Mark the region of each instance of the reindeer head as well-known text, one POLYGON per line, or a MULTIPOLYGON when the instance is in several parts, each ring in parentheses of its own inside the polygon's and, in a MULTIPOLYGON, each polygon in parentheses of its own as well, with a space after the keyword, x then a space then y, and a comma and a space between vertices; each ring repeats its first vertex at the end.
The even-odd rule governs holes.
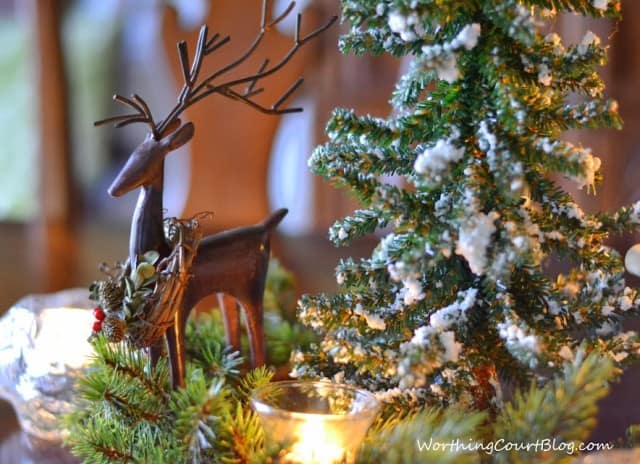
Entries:
POLYGON ((243 103, 264 113, 278 115, 302 111, 302 108, 281 108, 282 104, 302 85, 302 77, 296 81, 268 108, 252 99, 265 89, 254 87, 265 78, 277 72, 293 57, 299 48, 328 28, 336 21, 337 17, 333 17, 325 24, 305 36, 300 35, 301 15, 297 17, 294 42, 288 52, 276 63, 269 65, 269 59, 264 60, 257 71, 251 72, 241 77, 226 77, 227 73, 245 62, 255 51, 266 33, 287 16, 296 5, 292 1, 282 14, 272 19, 269 13, 271 0, 263 0, 260 29, 255 39, 244 53, 238 58, 203 78, 199 75, 204 58, 230 41, 230 36, 222 37, 217 33, 209 38, 207 25, 201 27, 192 61, 190 60, 186 42, 182 41, 178 43, 178 51, 184 82, 176 104, 166 117, 159 121, 155 121, 146 102, 139 96, 135 94, 128 98, 116 94, 113 99, 135 110, 132 114, 111 117, 95 122, 96 125, 114 123, 118 127, 140 122, 149 125, 151 131, 142 144, 136 148, 108 190, 111 196, 119 196, 138 187, 151 184, 162 175, 163 158, 166 154, 186 143, 194 134, 193 124, 187 123, 177 129, 180 124, 179 115, 191 105, 212 94, 217 94, 243 103), (242 91, 240 86, 246 86, 242 91))
POLYGON ((109 188, 108 193, 115 198, 139 187, 151 184, 162 175, 163 162, 166 155, 185 144, 194 136, 194 127, 193 123, 189 122, 157 140, 151 131, 145 139, 130 155, 124 166, 118 174, 109 188))

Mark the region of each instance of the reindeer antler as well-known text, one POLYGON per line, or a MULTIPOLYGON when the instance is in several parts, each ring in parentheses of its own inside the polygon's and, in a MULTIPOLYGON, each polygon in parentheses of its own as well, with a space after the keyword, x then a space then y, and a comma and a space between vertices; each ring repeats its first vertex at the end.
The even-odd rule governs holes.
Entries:
POLYGON ((124 104, 125 104, 135 110, 136 114, 131 114, 111 117, 97 121, 93 124, 96 126, 116 122, 115 127, 119 128, 133 123, 142 122, 148 124, 155 138, 159 138, 160 133, 158 131, 150 110, 146 102, 141 97, 136 94, 133 94, 130 99, 117 94, 115 94, 112 99, 124 104))
POLYGON ((198 82, 198 78, 203 59, 230 41, 230 36, 220 37, 218 32, 208 39, 208 27, 204 24, 200 30, 193 60, 190 65, 187 45, 185 41, 178 42, 178 53, 184 82, 175 106, 161 122, 155 123, 147 105, 141 97, 134 95, 129 99, 115 94, 114 99, 133 108, 137 113, 108 118, 94 123, 97 125, 116 122, 116 127, 121 127, 132 123, 143 122, 149 125, 155 139, 161 138, 168 129, 174 126, 175 122, 183 111, 193 104, 209 95, 216 93, 244 103, 266 114, 283 114, 302 111, 302 108, 280 108, 287 98, 299 88, 304 79, 299 78, 269 107, 264 106, 251 99, 265 89, 254 87, 262 79, 278 71, 291 59, 300 47, 330 27, 337 20, 336 15, 322 26, 305 36, 300 37, 301 15, 297 15, 294 43, 286 54, 274 65, 269 68, 269 59, 265 59, 256 72, 247 76, 228 80, 220 83, 214 83, 214 81, 246 61, 254 52, 268 31, 287 17, 294 7, 296 2, 291 2, 285 10, 275 19, 269 20, 270 0, 263 0, 260 29, 254 41, 242 55, 232 62, 213 72, 198 82), (233 88, 242 84, 247 84, 243 92, 233 88))

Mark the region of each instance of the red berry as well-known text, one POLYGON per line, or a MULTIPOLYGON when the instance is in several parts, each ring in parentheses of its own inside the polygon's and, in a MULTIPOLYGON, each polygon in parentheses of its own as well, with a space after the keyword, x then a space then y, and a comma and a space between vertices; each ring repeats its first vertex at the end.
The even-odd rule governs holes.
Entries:
POLYGON ((94 316, 98 321, 102 321, 106 316, 104 312, 101 308, 97 307, 95 309, 94 307, 93 314, 94 316))
POLYGON ((93 323, 93 328, 92 326, 93 332, 101 332, 102 328, 102 321, 98 320, 93 323))

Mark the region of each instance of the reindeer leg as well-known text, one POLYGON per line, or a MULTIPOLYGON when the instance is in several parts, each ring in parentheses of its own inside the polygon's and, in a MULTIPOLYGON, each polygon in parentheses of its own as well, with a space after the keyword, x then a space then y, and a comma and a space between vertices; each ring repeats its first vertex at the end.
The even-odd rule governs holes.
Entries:
POLYGON ((184 330, 188 313, 181 307, 176 313, 174 317, 174 325, 167 330, 166 337, 172 381, 172 385, 174 389, 185 387, 185 377, 186 371, 185 366, 186 356, 184 342, 184 330), (182 313, 186 313, 183 317, 182 313))
POLYGON ((225 333, 225 338, 227 345, 231 346, 235 350, 240 350, 240 320, 239 316, 238 303, 234 297, 221 293, 217 294, 218 301, 222 316, 225 333))
POLYGON ((149 348, 149 359, 151 367, 155 367, 160 358, 161 358, 164 351, 164 336, 155 344, 149 348))
POLYGON ((251 361, 251 366, 255 368, 266 364, 264 329, 263 310, 262 301, 258 301, 251 303, 246 301, 242 303, 244 311, 246 325, 249 338, 251 361))

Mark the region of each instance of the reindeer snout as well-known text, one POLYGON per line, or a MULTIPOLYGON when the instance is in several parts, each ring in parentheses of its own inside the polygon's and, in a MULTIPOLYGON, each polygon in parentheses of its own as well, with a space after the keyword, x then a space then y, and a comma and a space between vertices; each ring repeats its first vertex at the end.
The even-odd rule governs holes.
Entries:
POLYGON ((109 195, 116 197, 123 195, 141 186, 151 184, 162 176, 162 162, 164 159, 164 152, 160 151, 161 143, 150 139, 141 144, 130 156, 123 167, 114 180, 108 190, 109 195))
POLYGON ((139 187, 145 183, 145 178, 149 176, 149 167, 147 166, 141 165, 139 158, 136 156, 131 156, 123 168, 118 174, 108 189, 109 195, 113 197, 119 197, 139 187))
POLYGON ((125 183, 123 178, 122 171, 114 180, 108 189, 108 194, 112 197, 118 197, 128 192, 129 190, 125 188, 125 183))

